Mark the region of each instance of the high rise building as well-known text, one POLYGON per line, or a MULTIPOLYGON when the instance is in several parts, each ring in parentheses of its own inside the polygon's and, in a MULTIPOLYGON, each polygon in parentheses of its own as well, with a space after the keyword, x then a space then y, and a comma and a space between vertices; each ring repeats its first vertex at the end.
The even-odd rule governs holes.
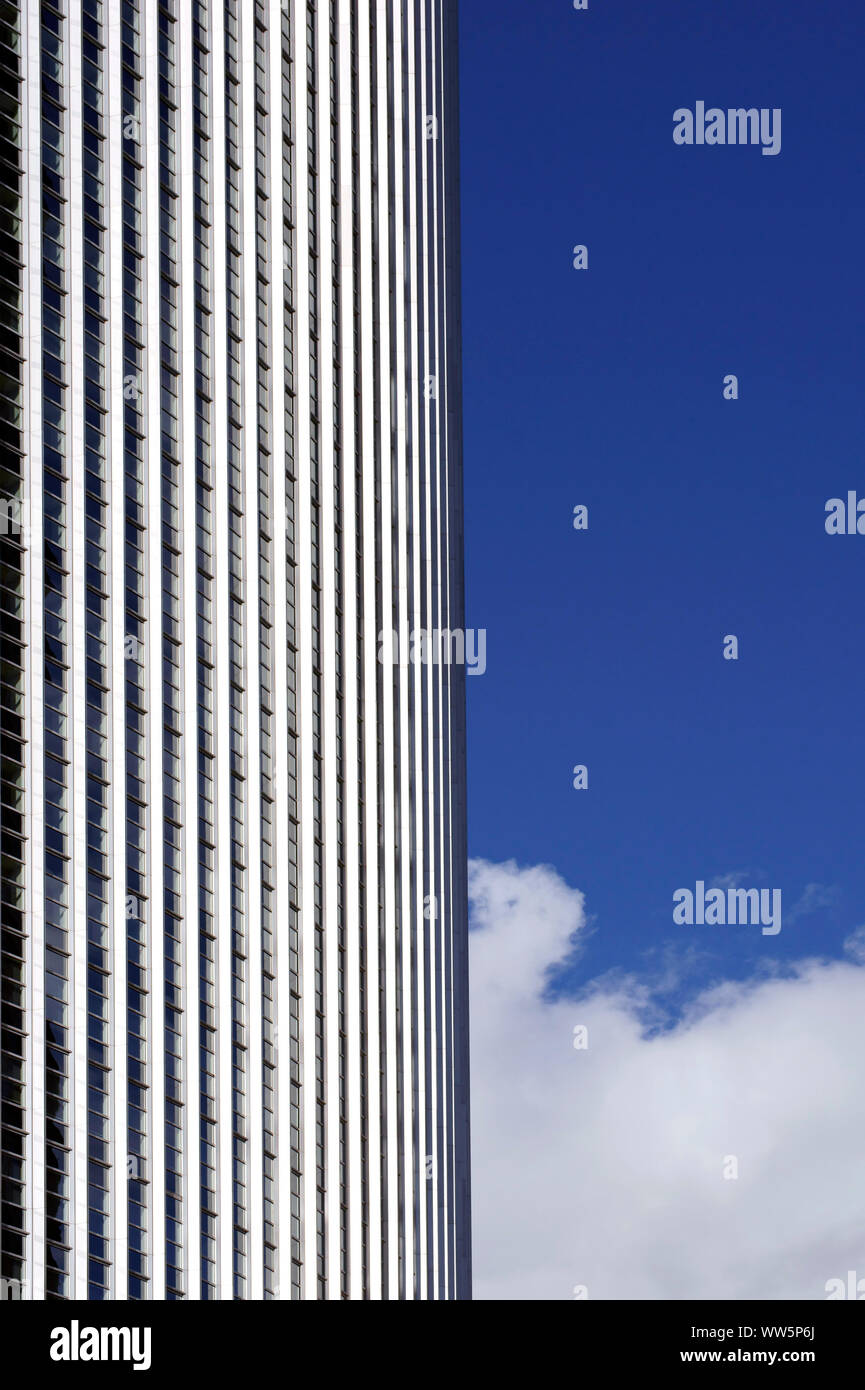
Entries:
POLYGON ((0 139, 2 518, 2 1271, 7 1297, 111 1299, 461 1299, 470 1297, 467 1062, 464 670, 448 652, 408 660, 399 633, 463 631, 456 47, 455 0, 0 0, 0 139))

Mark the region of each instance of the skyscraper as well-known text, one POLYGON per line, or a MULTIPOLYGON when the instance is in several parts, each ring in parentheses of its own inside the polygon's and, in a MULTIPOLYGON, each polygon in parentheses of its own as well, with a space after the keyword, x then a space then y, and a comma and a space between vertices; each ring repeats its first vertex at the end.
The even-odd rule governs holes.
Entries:
POLYGON ((27 1299, 449 1299, 470 1297, 468 1149, 464 727, 464 668, 448 659, 407 660, 392 633, 463 631, 456 55, 456 3, 437 0, 2 0, 0 161, 2 394, 2 1064, 3 1280, 27 1299))

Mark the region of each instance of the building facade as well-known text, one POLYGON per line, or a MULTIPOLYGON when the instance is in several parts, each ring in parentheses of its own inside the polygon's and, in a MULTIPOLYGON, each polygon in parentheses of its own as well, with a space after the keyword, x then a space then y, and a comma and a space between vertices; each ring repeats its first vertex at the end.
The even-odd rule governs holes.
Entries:
POLYGON ((396 652, 394 633, 463 629, 456 28, 453 0, 0 0, 0 235, 2 609, 2 1273, 5 1289, 33 1299, 461 1299, 470 1297, 464 669, 449 660, 410 661, 396 652))

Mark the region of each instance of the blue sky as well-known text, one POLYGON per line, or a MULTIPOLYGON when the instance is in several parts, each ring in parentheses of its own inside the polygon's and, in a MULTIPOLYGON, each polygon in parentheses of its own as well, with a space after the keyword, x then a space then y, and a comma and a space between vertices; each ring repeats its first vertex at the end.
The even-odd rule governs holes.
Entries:
POLYGON ((570 0, 461 0, 461 76, 467 625, 488 630, 487 673, 468 682, 470 853, 485 859, 551 864, 584 894, 594 928, 572 981, 586 981, 613 967, 648 971, 666 942, 701 948, 691 985, 748 975, 765 959, 840 954, 842 941, 865 920, 862 801, 865 782, 865 538, 825 535, 825 500, 865 486, 865 317, 862 303, 865 7, 850 0, 745 0, 708 4, 687 0, 591 0, 588 12, 574 12, 570 0), (771 939, 754 927, 674 927, 672 891, 739 870, 743 885, 783 890, 784 929, 771 939), (675 108, 781 107, 782 151, 773 158, 752 147, 676 147, 671 136, 675 108), (722 660, 724 634, 739 636, 739 662, 722 660), (572 790, 571 768, 588 765, 589 790, 572 790), (572 530, 575 504, 589 506, 589 531, 572 530), (574 244, 588 245, 589 271, 572 269, 574 244), (725 374, 738 374, 740 399, 722 399, 725 374), (810 883, 817 910, 792 914, 810 883))

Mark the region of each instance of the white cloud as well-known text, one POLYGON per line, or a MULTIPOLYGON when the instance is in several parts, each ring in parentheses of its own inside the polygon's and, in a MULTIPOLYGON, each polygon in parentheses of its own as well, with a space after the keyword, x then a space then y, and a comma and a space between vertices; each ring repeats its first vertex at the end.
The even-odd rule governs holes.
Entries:
POLYGON ((796 920, 813 914, 821 910, 836 906, 840 897, 837 887, 824 885, 817 883, 808 883, 805 888, 801 897, 786 916, 788 924, 796 920))
POLYGON ((752 879, 766 877, 761 873, 756 874, 749 870, 733 870, 723 875, 714 877, 709 883, 712 888, 718 887, 724 890, 731 888, 737 889, 743 882, 752 879))
POLYGON ((825 1298, 825 1283, 854 1269, 865 1278, 865 962, 861 934, 850 939, 850 961, 805 960, 744 983, 730 981, 706 991, 666 1031, 645 1031, 660 1009, 660 996, 635 978, 608 975, 579 1000, 544 997, 550 971, 573 955, 585 926, 584 900, 552 868, 473 862, 470 872, 472 915, 472 1115, 475 1299, 571 1299, 575 1285, 587 1285, 589 1299, 825 1298), (588 1050, 573 1049, 574 1025, 588 1027, 588 1050), (739 1179, 723 1180, 727 1155, 738 1159, 739 1179))

